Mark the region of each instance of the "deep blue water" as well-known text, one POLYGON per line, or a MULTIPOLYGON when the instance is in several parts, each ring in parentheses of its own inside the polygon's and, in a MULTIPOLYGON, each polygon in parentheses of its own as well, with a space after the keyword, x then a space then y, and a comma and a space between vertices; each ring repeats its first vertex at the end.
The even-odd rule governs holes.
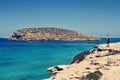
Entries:
MULTIPOLYGON (((35 42, 29 41, 13 41, 1 38, 0 39, 0 80, 41 80, 45 78, 47 78, 51 76, 52 75, 47 72, 47 68, 48 68, 52 66, 63 64, 70 64, 70 63, 75 55, 83 51, 92 49, 93 47, 94 46, 100 44, 105 43, 105 39, 103 39, 99 41, 76 41, 72 42, 58 41, 39 41, 35 42)), ((120 38, 112 38, 112 42, 120 42, 120 38)))

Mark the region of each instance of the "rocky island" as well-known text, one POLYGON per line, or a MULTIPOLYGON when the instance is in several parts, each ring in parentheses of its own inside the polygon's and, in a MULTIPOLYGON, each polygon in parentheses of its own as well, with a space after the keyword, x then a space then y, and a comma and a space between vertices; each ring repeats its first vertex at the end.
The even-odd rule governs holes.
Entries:
POLYGON ((81 40, 99 40, 99 38, 94 37, 82 34, 82 33, 70 30, 57 28, 24 28, 26 29, 21 29, 14 32, 10 39, 13 40, 30 40, 34 41, 39 40, 53 40, 68 41, 75 41, 78 40, 76 41, 81 40))
POLYGON ((53 76, 47 79, 44 80, 120 80, 120 75, 119 77, 120 73, 120 42, 117 43, 111 43, 109 47, 108 48, 106 44, 99 45, 94 47, 96 48, 97 48, 97 49, 90 51, 86 51, 79 54, 75 56, 71 64, 69 65, 60 65, 49 68, 48 69, 49 72, 55 75, 53 75, 53 76))

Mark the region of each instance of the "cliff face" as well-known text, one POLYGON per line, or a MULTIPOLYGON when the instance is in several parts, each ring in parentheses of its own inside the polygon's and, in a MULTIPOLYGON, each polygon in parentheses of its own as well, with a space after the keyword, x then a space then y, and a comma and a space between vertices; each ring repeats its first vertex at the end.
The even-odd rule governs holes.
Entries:
POLYGON ((67 65, 58 65, 57 67, 53 67, 49 68, 48 69, 49 72, 54 74, 51 78, 47 79, 44 80, 120 80, 120 75, 119 77, 120 73, 120 42, 118 43, 111 43, 109 47, 108 48, 106 44, 105 44, 97 46, 97 50, 96 50, 89 52, 83 52, 85 53, 84 56, 82 52, 82 55, 79 54, 73 59, 77 60, 72 63, 73 64, 67 65))
POLYGON ((21 29, 16 31, 16 33, 15 31, 10 39, 15 40, 60 40, 67 41, 82 40, 99 40, 99 38, 97 38, 90 36, 85 35, 78 32, 73 31, 65 29, 55 28, 24 28, 26 29, 21 29))

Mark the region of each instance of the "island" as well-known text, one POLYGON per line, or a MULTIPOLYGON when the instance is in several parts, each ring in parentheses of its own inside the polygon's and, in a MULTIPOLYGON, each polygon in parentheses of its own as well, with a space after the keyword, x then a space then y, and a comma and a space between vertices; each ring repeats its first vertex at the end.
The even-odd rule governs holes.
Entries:
POLYGON ((70 30, 58 28, 51 28, 45 27, 47 28, 27 28, 18 30, 14 32, 10 38, 12 40, 29 40, 33 41, 42 40, 49 40, 64 41, 72 41, 87 40, 99 40, 99 38, 86 35, 82 34, 82 33, 70 30))
POLYGON ((47 79, 44 80, 120 80, 120 75, 119 77, 120 73, 120 42, 116 43, 111 43, 109 47, 107 47, 107 44, 102 44, 94 47, 96 48, 95 50, 87 51, 81 53, 75 56, 73 60, 70 65, 61 65, 55 66, 48 68, 48 71, 53 74, 54 74, 53 76, 47 79))

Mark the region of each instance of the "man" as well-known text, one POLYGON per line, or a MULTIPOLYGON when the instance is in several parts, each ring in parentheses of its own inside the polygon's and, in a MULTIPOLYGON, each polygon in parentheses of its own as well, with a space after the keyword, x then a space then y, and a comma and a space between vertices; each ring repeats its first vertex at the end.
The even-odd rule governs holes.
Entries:
POLYGON ((107 47, 109 47, 110 41, 110 36, 108 34, 106 39, 107 43, 107 47))

